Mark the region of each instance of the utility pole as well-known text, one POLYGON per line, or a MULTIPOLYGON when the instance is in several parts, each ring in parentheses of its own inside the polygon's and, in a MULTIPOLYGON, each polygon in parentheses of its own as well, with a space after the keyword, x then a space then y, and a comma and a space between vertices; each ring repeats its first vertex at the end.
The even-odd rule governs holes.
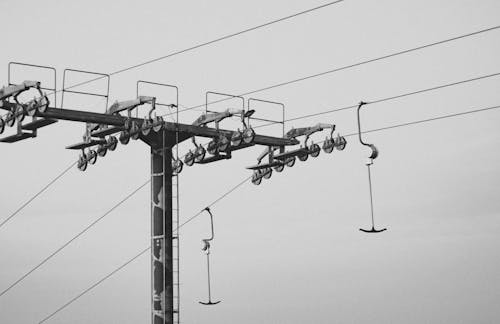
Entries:
MULTIPOLYGON (((257 145, 265 146, 265 151, 258 158, 258 164, 247 168, 254 171, 252 182, 258 184, 271 176, 273 169, 277 172, 282 172, 285 166, 292 167, 295 163, 296 157, 302 161, 306 161, 308 156, 317 157, 321 149, 316 143, 308 144, 309 137, 314 133, 326 129, 331 129, 330 136, 323 142, 323 150, 330 154, 334 149, 343 150, 346 144, 345 137, 332 138, 336 125, 328 124, 318 124, 314 126, 294 129, 280 137, 269 136, 256 134, 250 125, 250 119, 255 110, 245 109, 244 99, 239 97, 243 104, 240 110, 227 109, 223 112, 211 112, 207 111, 192 124, 185 124, 177 122, 166 122, 160 117, 151 115, 155 111, 156 97, 138 96, 132 100, 116 102, 103 113, 57 108, 51 104, 47 95, 41 90, 52 90, 56 95, 56 81, 55 68, 19 63, 9 63, 9 85, 0 89, 0 109, 7 110, 7 115, 0 119, 0 135, 8 127, 17 126, 15 134, 0 139, 0 142, 11 143, 36 137, 38 129, 51 125, 61 120, 85 123, 85 131, 83 142, 68 146, 67 149, 82 151, 77 167, 84 172, 88 164, 94 164, 99 156, 104 157, 107 151, 114 151, 119 141, 112 134, 120 133, 119 142, 126 146, 130 139, 139 139, 150 147, 151 163, 151 310, 151 324, 170 324, 179 323, 179 263, 178 252, 179 242, 178 223, 178 219, 173 221, 174 212, 178 216, 178 190, 174 197, 172 187, 178 185, 178 175, 181 171, 183 164, 178 155, 173 156, 172 150, 185 141, 191 139, 195 147, 194 151, 189 151, 184 160, 185 165, 204 164, 230 159, 235 151, 257 145), (27 81, 17 84, 11 82, 11 65, 18 65, 47 70, 53 73, 53 86, 43 87, 38 81, 27 81), (219 124, 224 118, 240 116, 243 129, 231 130, 219 128, 219 124), (149 104, 152 108, 144 118, 132 117, 131 111, 144 104, 149 104), (21 103, 19 97, 23 92, 35 91, 37 97, 21 103), (297 136, 305 136, 305 141, 299 149, 285 152, 285 147, 299 144, 297 136), (206 151, 203 146, 196 143, 195 137, 211 138, 206 151), (127 111, 126 117, 120 114, 127 111), (177 257, 173 254, 177 248, 177 257), (216 124, 210 128, 208 124, 216 124)), ((101 96, 108 101, 109 85, 109 76, 99 73, 66 69, 64 73, 62 95, 66 92, 82 95, 101 96), (80 92, 65 88, 66 72, 74 72, 97 75, 101 78, 107 78, 107 91, 103 94, 80 92)), ((254 117, 253 119, 268 122, 274 121, 254 117)), ((167 106, 178 108, 178 102, 167 106)), ((269 101, 261 101, 273 104, 277 104, 269 101)), ((155 84, 176 88, 174 86, 155 84)))
MULTIPOLYGON (((178 321, 179 308, 174 307, 174 292, 178 284, 178 270, 175 274, 173 252, 174 246, 178 246, 178 233, 173 234, 172 217, 174 209, 178 209, 179 205, 173 206, 172 179, 178 174, 174 171, 172 148, 184 141, 198 137, 210 138, 217 143, 222 139, 228 142, 235 134, 243 135, 237 131, 219 129, 217 120, 216 128, 208 127, 204 122, 195 125, 167 122, 160 118, 151 119, 131 117, 130 110, 143 103, 143 97, 115 105, 114 112, 97 113, 88 111, 64 109, 53 106, 42 90, 56 90, 54 77, 54 87, 43 88, 40 82, 28 81, 18 84, 11 83, 10 63, 9 66, 9 85, 0 89, 0 109, 7 110, 7 115, 0 119, 0 135, 8 127, 13 127, 17 123, 15 134, 0 139, 4 143, 12 143, 36 137, 38 129, 51 125, 61 120, 86 123, 86 131, 83 142, 66 147, 70 149, 83 151, 78 164, 80 170, 86 169, 87 163, 94 164, 97 158, 96 152, 103 157, 107 151, 116 149, 117 141, 111 134, 120 133, 120 142, 125 145, 130 138, 139 139, 149 146, 151 151, 151 266, 152 288, 151 300, 152 308, 151 323, 156 324, 172 324, 178 321), (35 99, 21 103, 19 99, 20 94, 33 90, 39 95, 35 99), (120 113, 123 106, 129 115, 123 117, 120 113), (90 147, 97 147, 97 151, 90 151, 90 147), (31 121, 26 123, 27 117, 31 117, 31 121)), ((268 147, 281 147, 298 144, 297 140, 255 134, 251 132, 251 137, 235 146, 229 146, 224 150, 217 150, 211 157, 197 156, 196 163, 204 164, 231 158, 234 151, 256 145, 262 145, 268 147)), ((33 67, 52 69, 47 67, 27 65, 33 67)), ((232 115, 225 114, 224 118, 232 115)))

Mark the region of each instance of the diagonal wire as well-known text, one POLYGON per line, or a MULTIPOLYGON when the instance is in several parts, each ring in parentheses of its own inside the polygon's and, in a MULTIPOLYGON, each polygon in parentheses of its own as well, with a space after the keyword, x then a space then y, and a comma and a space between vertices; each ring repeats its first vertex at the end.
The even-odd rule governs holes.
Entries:
MULTIPOLYGON (((472 114, 500 108, 500 105, 488 107, 457 113, 444 115, 415 121, 392 125, 380 128, 373 129, 362 132, 363 133, 368 133, 375 132, 412 125, 443 119, 472 114)), ((146 253, 150 249, 150 245, 119 267, 76 296, 38 323, 40 324, 46 321, 90 291, 99 285, 139 257, 146 253)), ((248 181, 251 177, 248 177, 217 199, 207 206, 212 206, 248 181)), ((180 225, 179 228, 183 226, 201 214, 202 210, 180 225)), ((348 137, 357 135, 359 133, 355 132, 344 136, 348 137)))
POLYGON ((74 166, 79 162, 77 161, 76 161, 72 163, 65 169, 53 179, 42 188, 42 189, 29 199, 23 204, 15 211, 11 214, 4 220, 0 223, 0 228, 6 224, 7 222, 21 211, 34 200, 51 186, 58 180, 62 177, 74 166))
POLYGON ((87 293, 118 272, 125 267, 144 254, 150 250, 150 246, 146 248, 132 258, 130 259, 119 267, 114 270, 110 273, 76 296, 63 305, 55 311, 40 321, 39 324, 45 322, 68 306, 87 293))
POLYGON ((101 216, 88 225, 82 230, 48 256, 35 266, 10 285, 0 293, 0 297, 5 294, 25 279, 31 274, 55 256, 74 241, 85 233, 91 228, 130 198, 151 181, 148 180, 130 193, 101 216))
POLYGON ((53 184, 69 171, 77 162, 72 162, 69 166, 48 183, 39 191, 24 203, 15 211, 0 223, 0 228, 4 226, 7 222, 15 216, 34 200, 45 191, 53 184))
MULTIPOLYGON (((249 176, 239 183, 232 188, 224 194, 209 204, 207 207, 211 207, 230 194, 248 181, 251 177, 252 176, 249 176)), ((179 229, 183 226, 190 222, 201 214, 204 210, 202 210, 199 212, 185 221, 179 226, 179 229)))
MULTIPOLYGON (((500 24, 492 27, 486 28, 457 36, 434 42, 410 48, 374 58, 365 60, 355 63, 309 75, 283 82, 264 87, 239 94, 239 96, 243 96, 260 92, 296 83, 334 73, 375 62, 383 60, 412 52, 421 50, 439 45, 470 37, 500 29, 500 24)), ((184 109, 178 111, 180 112, 187 111, 205 106, 205 103, 184 109)), ((209 105, 229 100, 231 98, 224 98, 215 101, 209 102, 209 105)))
MULTIPOLYGON (((336 0, 338 1, 333 1, 305 10, 274 20, 252 27, 233 33, 208 41, 180 50, 131 66, 114 71, 108 74, 111 76, 115 75, 138 68, 143 66, 181 54, 206 46, 225 40, 272 25, 281 22, 306 14, 307 14, 342 2, 346 0, 336 0)), ((99 80, 105 77, 100 77, 88 80, 71 86, 66 89, 73 88, 99 80)))
MULTIPOLYGON (((499 76, 500 72, 497 72, 472 78, 439 85, 422 89, 417 90, 382 98, 377 99, 372 101, 366 102, 366 105, 374 104, 384 102, 390 101, 406 97, 424 93, 438 90, 454 86, 499 76)), ((286 122, 298 120, 341 111, 346 110, 357 108, 358 104, 346 106, 344 107, 331 109, 319 112, 295 117, 284 120, 286 122)), ((273 124, 269 123, 256 126, 253 128, 259 128, 268 126, 273 124)))
MULTIPOLYGON (((482 112, 499 109, 500 105, 495 105, 497 106, 493 106, 482 108, 456 113, 443 115, 424 119, 413 121, 402 123, 391 125, 379 128, 376 128, 361 132, 364 134, 367 133, 377 132, 386 130, 398 128, 434 121, 455 117, 467 115, 482 112)), ((358 135, 358 132, 345 135, 345 137, 349 137, 358 135)))
MULTIPOLYGON (((39 324, 44 322, 51 318, 74 302, 112 276, 132 262, 150 250, 150 245, 148 247, 142 250, 137 254, 133 257, 120 266, 98 281, 86 289, 64 304, 52 313, 40 321, 39 324)), ((247 182, 251 177, 248 177, 233 187, 221 196, 210 203, 207 207, 211 207, 230 194, 247 182)), ((202 210, 196 214, 188 219, 179 226, 180 228, 188 223, 201 214, 204 211, 202 210)))

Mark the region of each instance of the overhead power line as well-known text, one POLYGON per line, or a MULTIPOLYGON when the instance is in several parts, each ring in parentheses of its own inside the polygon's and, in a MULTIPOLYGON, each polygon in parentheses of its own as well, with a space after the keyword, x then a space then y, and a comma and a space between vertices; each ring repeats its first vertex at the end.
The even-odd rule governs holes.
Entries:
MULTIPOLYGON (((233 33, 208 41, 197 44, 190 47, 167 54, 144 62, 120 69, 108 74, 112 76, 128 71, 150 64, 184 53, 228 39, 250 32, 270 26, 274 24, 278 23, 325 8, 342 2, 346 0, 336 0, 338 1, 333 1, 308 9, 283 17, 252 27, 233 33)), ((83 85, 102 79, 104 77, 100 77, 79 83, 67 88, 68 89, 74 88, 83 85)))
MULTIPOLYGON (((51 318, 90 291, 101 284, 106 280, 112 276, 132 262, 150 250, 150 245, 148 247, 142 250, 137 254, 133 257, 120 266, 98 281, 86 289, 64 304, 52 313, 40 321, 39 324, 44 322, 51 318)), ((205 207, 211 207, 226 197, 244 184, 247 183, 251 176, 246 178, 233 187, 225 193, 213 201, 205 207)), ((197 213, 182 223, 179 227, 179 229, 200 215, 204 210, 202 210, 197 213)))
POLYGON ((40 190, 34 195, 30 198, 24 203, 16 210, 0 223, 0 228, 4 226, 7 222, 15 216, 34 200, 45 191, 53 184, 69 171, 71 169, 75 166, 77 162, 72 162, 72 163, 47 184, 40 190))
MULTIPOLYGON (((499 109, 500 105, 495 105, 497 106, 493 106, 477 109, 456 113, 443 115, 430 118, 424 119, 403 123, 396 124, 379 128, 372 129, 362 132, 363 134, 382 131, 391 129, 404 127, 434 121, 455 117, 473 114, 481 112, 489 111, 499 109)), ((345 135, 345 137, 357 136, 359 134, 356 132, 345 135)))
MULTIPOLYGON (((448 114, 404 123, 396 124, 384 127, 367 130, 361 133, 369 133, 381 131, 429 122, 439 120, 482 112, 499 109, 500 105, 492 106, 458 113, 448 114)), ((41 321, 40 320, 39 324, 44 322, 55 315, 90 291, 95 288, 132 262, 148 251, 151 247, 147 247, 120 266, 107 275, 66 303, 41 321)), ((250 177, 248 177, 210 204, 208 208, 215 204, 226 196, 240 187, 250 179, 250 177)), ((201 214, 201 212, 199 212, 184 222, 179 228, 183 226, 201 214)), ((358 132, 345 135, 347 137, 356 136, 358 132)))
MULTIPOLYGON (((458 85, 495 77, 500 75, 500 72, 499 72, 471 78, 452 82, 426 88, 403 93, 366 102, 366 105, 374 104, 384 102, 390 101, 406 97, 424 93, 438 90, 458 85)), ((321 115, 334 113, 340 111, 354 109, 358 107, 358 103, 346 106, 327 110, 315 113, 308 114, 295 117, 283 120, 286 122, 300 120, 321 115)), ((255 126, 252 128, 260 128, 272 125, 275 123, 264 124, 255 126)))
MULTIPOLYGON (((453 82, 422 89, 382 98, 371 101, 366 102, 366 105, 373 104, 390 101, 406 97, 424 93, 439 90, 445 88, 468 83, 498 76, 500 75, 500 71, 496 73, 494 73, 480 76, 463 80, 453 82)), ((319 112, 286 119, 285 122, 293 121, 336 112, 357 108, 359 104, 351 105, 319 112)), ((266 124, 253 127, 255 128, 267 126, 270 124, 266 124)))
POLYGON ((120 266, 107 275, 79 294, 70 300, 55 311, 40 321, 39 324, 46 322, 48 320, 68 306, 93 289, 118 272, 125 267, 144 254, 150 250, 150 247, 147 247, 147 248, 143 250, 135 256, 120 266))
MULTIPOLYGON (((421 50, 439 45, 474 36, 500 29, 500 25, 495 26, 479 30, 465 34, 426 44, 395 52, 374 58, 343 66, 324 71, 283 82, 257 89, 241 93, 239 96, 244 96, 292 84, 315 78, 353 68, 375 62, 421 50)), ((202 107, 206 105, 205 103, 180 110, 178 113, 202 107)), ((229 100, 232 98, 224 98, 207 103, 209 105, 229 100)))
POLYGON ((130 193, 101 216, 88 225, 82 230, 48 256, 35 266, 10 285, 0 293, 0 297, 7 293, 10 290, 27 278, 31 274, 38 269, 47 262, 54 257, 65 248, 85 233, 91 228, 121 205, 135 194, 150 182, 150 180, 148 180, 130 193))

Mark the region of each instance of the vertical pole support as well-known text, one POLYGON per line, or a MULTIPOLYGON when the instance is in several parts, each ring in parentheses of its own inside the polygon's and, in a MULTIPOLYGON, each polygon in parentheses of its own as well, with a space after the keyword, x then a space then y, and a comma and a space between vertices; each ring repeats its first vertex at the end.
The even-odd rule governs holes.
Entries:
POLYGON ((172 228, 172 152, 171 147, 166 147, 166 131, 162 130, 158 137, 160 138, 159 145, 155 147, 151 147, 151 245, 152 315, 152 324, 173 324, 173 269, 172 228))

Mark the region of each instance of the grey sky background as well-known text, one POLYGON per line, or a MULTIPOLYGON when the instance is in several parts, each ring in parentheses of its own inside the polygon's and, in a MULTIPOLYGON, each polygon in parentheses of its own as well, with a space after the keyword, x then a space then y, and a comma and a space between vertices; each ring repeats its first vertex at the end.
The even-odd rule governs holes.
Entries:
MULTIPOLYGON (((256 186, 248 183, 214 206, 216 236, 212 251, 213 297, 223 302, 212 308, 197 304, 207 298, 205 258, 200 245, 209 230, 208 216, 202 215, 181 230, 181 319, 183 323, 496 323, 500 321, 500 263, 497 251, 500 230, 498 190, 500 153, 499 110, 491 111, 369 134, 366 141, 375 143, 382 152, 372 168, 376 224, 389 230, 379 235, 362 234, 357 228, 371 224, 365 162, 368 151, 350 136, 346 150, 306 161, 256 186)), ((499 24, 500 1, 373 1, 347 0, 341 4, 112 77, 110 101, 134 98, 137 79, 176 84, 180 89, 180 103, 186 107, 204 103, 206 90, 236 94, 499 24)), ((55 66, 59 70, 59 87, 64 67, 107 73, 324 3, 320 1, 149 1, 133 2, 88 0, 84 1, 0 1, 4 40, 0 54, 0 83, 7 84, 7 62, 16 61, 55 66)), ((140 142, 132 142, 101 158, 84 173, 72 170, 0 230, 0 289, 4 288, 149 178, 148 146, 140 142)), ((285 102, 289 118, 493 73, 500 72, 499 30, 451 43, 252 95, 257 98, 285 102)), ((147 246, 150 234, 149 189, 145 188, 52 260, 0 299, 0 323, 35 323, 147 246)), ((36 139, 1 146, 0 221, 76 159, 78 154, 63 147, 80 141, 84 125, 62 122, 40 131, 36 139)), ((150 259, 146 254, 50 320, 49 323, 147 323, 150 315, 150 259)), ((362 117, 367 129, 500 104, 500 76, 366 107, 362 117)), ((181 220, 187 219, 246 177, 261 148, 236 152, 230 161, 185 169, 181 175, 181 220)), ((288 123, 287 128, 333 121, 341 133, 356 132, 356 111, 350 110, 288 123)), ((105 105, 83 98, 71 98, 67 106, 101 112, 105 105)), ((192 122, 201 111, 181 114, 180 122, 192 122)), ((274 112, 269 107, 258 106, 258 114, 271 117, 274 112)), ((179 147, 182 154, 190 148, 188 143, 179 147)), ((276 136, 277 129, 262 130, 276 136)), ((98 89, 98 84, 80 89, 98 89)))

